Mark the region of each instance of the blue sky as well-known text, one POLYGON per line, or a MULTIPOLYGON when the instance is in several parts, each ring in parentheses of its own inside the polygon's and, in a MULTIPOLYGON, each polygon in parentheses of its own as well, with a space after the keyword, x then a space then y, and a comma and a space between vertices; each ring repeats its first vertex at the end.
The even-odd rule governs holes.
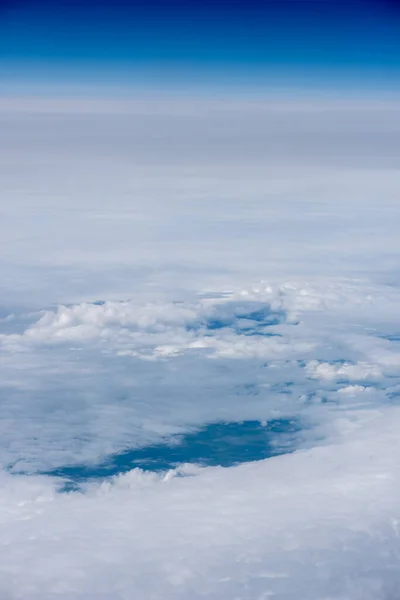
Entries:
POLYGON ((395 2, 368 0, 337 1, 331 0, 253 0, 169 2, 157 0, 139 2, 94 0, 52 2, 44 0, 5 0, 0 8, 0 66, 9 77, 76 78, 140 80, 155 81, 175 75, 189 81, 210 77, 224 81, 246 79, 260 82, 286 74, 302 78, 337 79, 341 77, 350 81, 356 76, 360 81, 370 78, 392 85, 400 66, 400 15, 395 2))

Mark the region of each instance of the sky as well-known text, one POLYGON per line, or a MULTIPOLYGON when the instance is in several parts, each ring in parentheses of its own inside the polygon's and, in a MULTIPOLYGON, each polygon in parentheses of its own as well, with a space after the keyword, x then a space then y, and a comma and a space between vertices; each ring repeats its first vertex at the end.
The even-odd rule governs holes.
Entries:
POLYGON ((212 83, 219 86, 245 83, 268 88, 272 85, 336 85, 392 85, 397 78, 400 64, 400 43, 398 33, 400 14, 396 2, 371 0, 267 0, 199 2, 170 2, 153 0, 149 2, 90 0, 84 3, 66 0, 55 3, 45 0, 5 0, 0 7, 0 63, 6 80, 24 77, 30 81, 51 79, 55 82, 70 81, 113 82, 119 84, 156 86, 212 83))

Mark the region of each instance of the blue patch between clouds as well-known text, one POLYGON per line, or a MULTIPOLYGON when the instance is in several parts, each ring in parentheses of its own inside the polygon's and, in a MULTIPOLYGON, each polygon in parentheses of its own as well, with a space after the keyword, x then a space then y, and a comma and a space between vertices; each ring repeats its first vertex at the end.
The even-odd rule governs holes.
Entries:
POLYGON ((210 424, 199 430, 182 436, 175 436, 167 442, 134 449, 110 456, 102 463, 95 465, 78 465, 61 467, 42 474, 63 478, 76 485, 88 481, 108 478, 138 468, 148 471, 160 472, 175 468, 181 464, 190 463, 205 466, 217 466, 230 467, 246 462, 261 460, 290 452, 295 449, 296 436, 302 428, 298 419, 276 419, 265 423, 257 421, 247 421, 239 423, 218 423, 210 424))

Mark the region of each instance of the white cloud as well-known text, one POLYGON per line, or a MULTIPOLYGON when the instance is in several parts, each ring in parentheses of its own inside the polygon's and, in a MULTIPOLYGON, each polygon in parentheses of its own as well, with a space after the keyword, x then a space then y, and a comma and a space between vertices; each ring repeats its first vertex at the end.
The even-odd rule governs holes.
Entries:
POLYGON ((110 598, 219 599, 391 600, 399 596, 398 537, 400 481, 397 463, 400 385, 398 231, 399 152, 395 103, 335 101, 261 103, 259 99, 185 99, 146 102, 62 100, 0 101, 0 390, 1 488, 0 497, 0 597, 25 600, 110 598), (301 452, 229 469, 184 467, 165 476, 134 470, 109 482, 89 484, 79 492, 58 494, 53 480, 37 473, 71 465, 97 465, 115 453, 169 440, 213 422, 272 421, 283 417, 298 419, 303 428, 293 436, 301 452))
POLYGON ((380 379, 381 373, 378 367, 364 362, 360 362, 356 364, 345 363, 337 365, 324 362, 318 363, 318 361, 310 361, 307 366, 307 370, 312 377, 331 380, 336 379, 351 379, 355 380, 376 379, 380 379))
POLYGON ((343 444, 321 448, 229 469, 213 468, 189 470, 186 476, 165 477, 133 471, 106 484, 89 486, 86 493, 57 494, 49 481, 44 479, 3 476, 1 537, 4 550, 1 563, 1 587, 6 597, 31 600, 39 598, 150 598, 166 600, 180 598, 266 598, 269 594, 281 598, 384 600, 395 597, 400 587, 398 556, 400 477, 397 458, 399 449, 398 425, 400 417, 398 409, 391 409, 365 426, 364 431, 352 432, 343 444))

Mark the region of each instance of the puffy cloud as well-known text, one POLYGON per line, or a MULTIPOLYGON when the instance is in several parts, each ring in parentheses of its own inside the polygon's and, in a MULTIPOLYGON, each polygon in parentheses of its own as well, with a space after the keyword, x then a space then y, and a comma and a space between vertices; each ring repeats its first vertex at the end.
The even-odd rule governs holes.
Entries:
POLYGON ((331 364, 326 362, 310 361, 307 366, 307 370, 312 377, 330 380, 337 379, 354 380, 377 379, 381 378, 381 373, 377 365, 361 362, 354 364, 344 362, 343 364, 331 364))

